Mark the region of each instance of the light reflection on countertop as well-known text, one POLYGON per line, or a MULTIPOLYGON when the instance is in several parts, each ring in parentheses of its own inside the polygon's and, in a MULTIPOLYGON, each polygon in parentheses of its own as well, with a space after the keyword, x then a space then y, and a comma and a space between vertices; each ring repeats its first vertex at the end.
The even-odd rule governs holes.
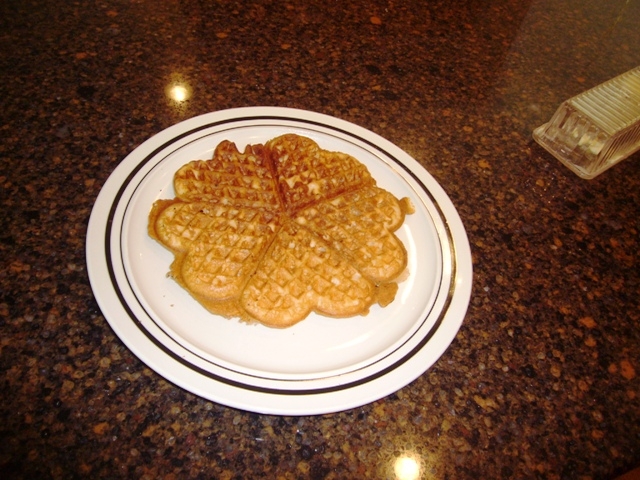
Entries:
POLYGON ((443 478, 439 452, 426 448, 418 437, 401 435, 393 438, 390 442, 382 447, 380 451, 380 465, 377 473, 378 477, 388 480, 435 480, 443 478))
POLYGON ((180 73, 173 73, 164 88, 164 94, 168 101, 170 108, 179 116, 185 116, 188 102, 193 98, 193 90, 189 81, 180 73))
POLYGON ((394 471, 397 480, 416 480, 420 478, 421 471, 420 464, 420 459, 415 454, 407 453, 396 458, 393 465, 394 467, 394 471))
POLYGON ((169 92, 169 97, 178 103, 182 103, 188 99, 190 95, 189 90, 183 85, 175 85, 170 87, 169 92))

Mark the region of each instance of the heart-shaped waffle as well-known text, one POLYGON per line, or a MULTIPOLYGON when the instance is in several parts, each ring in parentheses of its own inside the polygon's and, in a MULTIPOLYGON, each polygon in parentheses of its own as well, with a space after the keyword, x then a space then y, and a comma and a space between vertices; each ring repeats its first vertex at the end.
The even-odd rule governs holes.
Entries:
POLYGON ((398 279, 406 268, 407 256, 404 246, 394 233, 403 224, 405 215, 413 210, 407 199, 398 200, 390 193, 378 187, 365 166, 347 154, 323 150, 311 139, 288 133, 269 141, 264 145, 248 145, 242 153, 229 141, 220 142, 211 160, 195 160, 181 167, 174 176, 176 199, 156 201, 149 216, 149 235, 174 253, 175 259, 171 266, 171 276, 208 310, 216 314, 259 322, 272 327, 288 327, 304 319, 312 312, 334 317, 345 317, 367 313, 374 303, 387 304, 394 299, 398 279))
POLYGON ((303 208, 337 196, 341 194, 375 184, 375 180, 371 176, 366 166, 351 156, 344 153, 327 151, 322 149, 312 139, 294 134, 287 134, 275 138, 266 143, 266 152, 272 165, 277 182, 277 187, 281 196, 285 210, 291 214, 303 208))
POLYGON ((403 244, 394 233, 404 221, 404 211, 400 202, 391 194, 385 190, 375 187, 366 187, 359 190, 342 195, 335 198, 320 202, 298 213, 295 219, 297 223, 305 226, 320 236, 335 250, 350 260, 366 277, 375 282, 386 282, 396 277, 405 269, 407 257, 403 244))
POLYGON ((229 141, 225 140, 216 147, 212 159, 206 161, 198 160, 190 162, 179 169, 174 176, 174 187, 177 197, 185 201, 208 201, 214 203, 221 203, 238 207, 266 208, 272 210, 280 210, 280 203, 272 170, 264 153, 264 147, 260 144, 248 145, 242 153, 238 151, 236 145, 229 141))

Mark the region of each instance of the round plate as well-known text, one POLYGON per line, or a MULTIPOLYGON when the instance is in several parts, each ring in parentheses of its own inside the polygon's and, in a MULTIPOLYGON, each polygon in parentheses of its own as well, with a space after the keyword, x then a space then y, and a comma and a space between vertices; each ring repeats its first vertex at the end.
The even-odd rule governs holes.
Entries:
POLYGON ((414 159, 393 144, 366 129, 326 115, 294 109, 270 107, 252 107, 210 113, 176 124, 144 142, 122 161, 104 185, 93 208, 89 224, 86 249, 89 278, 100 308, 116 334, 144 363, 169 380, 191 392, 222 404, 259 413, 295 415, 328 413, 364 405, 402 388, 427 370, 438 359, 454 339, 466 313, 472 285, 472 269, 469 243, 459 216, 442 188, 414 159), (273 329, 259 325, 250 325, 210 314, 167 275, 174 255, 147 235, 148 214, 155 199, 174 197, 173 176, 178 168, 192 159, 209 159, 220 140, 233 140, 241 151, 248 144, 262 143, 283 133, 295 133, 312 138, 324 149, 348 153, 365 164, 379 185, 399 198, 408 197, 416 208, 396 233, 408 251, 408 269, 394 302, 384 308, 374 305, 368 315, 336 320, 314 314, 288 329, 273 329))

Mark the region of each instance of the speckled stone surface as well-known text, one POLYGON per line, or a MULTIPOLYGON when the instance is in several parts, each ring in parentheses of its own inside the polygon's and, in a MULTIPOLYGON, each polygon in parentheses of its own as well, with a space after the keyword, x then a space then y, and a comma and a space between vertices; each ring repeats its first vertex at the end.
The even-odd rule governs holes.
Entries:
POLYGON ((479 478, 610 479, 640 465, 640 156, 636 154, 592 181, 579 179, 531 140, 531 130, 548 120, 561 101, 640 64, 640 1, 551 0, 427 1, 304 1, 107 0, 86 2, 7 0, 0 3, 0 350, 0 469, 3 478, 269 479, 475 479, 479 478), (137 359, 112 331, 94 299, 85 267, 85 235, 91 208, 105 180, 126 155, 148 137, 184 119, 210 111, 253 105, 289 106, 330 114, 371 129, 412 154, 438 181, 454 201, 468 232, 474 263, 474 289, 465 322, 451 346, 432 368, 396 394, 353 410, 319 416, 283 417, 248 413, 213 403, 172 385, 137 359), (178 105, 167 98, 166 87, 177 81, 189 86, 191 99, 178 105), (394 467, 397 458, 412 457, 420 471, 399 476, 394 467))

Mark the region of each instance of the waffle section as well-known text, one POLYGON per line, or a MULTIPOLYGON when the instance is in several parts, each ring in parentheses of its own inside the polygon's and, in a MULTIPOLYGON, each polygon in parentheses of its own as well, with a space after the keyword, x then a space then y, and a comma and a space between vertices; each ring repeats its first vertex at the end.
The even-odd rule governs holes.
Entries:
POLYGON ((251 317, 259 319, 264 323, 274 327, 285 327, 295 324, 313 311, 332 317, 344 317, 367 313, 370 306, 375 300, 376 285, 366 278, 345 258, 340 255, 309 230, 292 221, 286 221, 242 293, 241 304, 251 317))
POLYGON ((177 197, 185 201, 207 201, 242 207, 264 208, 271 210, 280 210, 281 206, 272 170, 264 153, 264 147, 260 144, 246 146, 244 152, 240 152, 232 141, 224 140, 216 148, 211 160, 193 160, 179 169, 174 176, 174 187, 177 197))
POLYGON ((392 232, 398 229, 404 220, 405 211, 395 197, 385 190, 375 187, 367 187, 317 204, 302 211, 295 218, 296 222, 309 228, 322 238, 334 249, 350 260, 367 278, 374 282, 384 282, 397 277, 406 267, 407 256, 404 245, 392 232))
POLYGON ((339 152, 333 152, 321 149, 314 141, 306 137, 293 134, 285 134, 267 142, 265 148, 274 172, 278 188, 284 207, 288 213, 292 214, 304 208, 329 198, 336 197, 344 193, 365 187, 375 185, 375 180, 371 176, 366 166, 350 155, 339 152))
POLYGON ((174 252, 177 256, 171 270, 173 277, 197 295, 218 300, 225 300, 239 295, 244 285, 244 279, 253 272, 264 251, 279 228, 280 222, 278 215, 266 210, 231 207, 224 205, 201 202, 188 203, 178 200, 156 203, 150 224, 152 228, 149 233, 174 252))
POLYGON ((398 279, 406 268, 407 256, 405 248, 393 232, 401 226, 411 209, 407 199, 399 200, 385 190, 378 188, 364 165, 348 155, 321 150, 312 140, 294 135, 284 135, 268 142, 265 147, 253 144, 240 153, 232 142, 221 142, 210 161, 192 161, 177 171, 174 180, 177 197, 171 200, 158 200, 149 214, 149 235, 175 254, 169 274, 211 313, 280 328, 291 326, 307 317, 312 312, 333 317, 366 315, 373 304, 388 305, 396 296, 398 279))

